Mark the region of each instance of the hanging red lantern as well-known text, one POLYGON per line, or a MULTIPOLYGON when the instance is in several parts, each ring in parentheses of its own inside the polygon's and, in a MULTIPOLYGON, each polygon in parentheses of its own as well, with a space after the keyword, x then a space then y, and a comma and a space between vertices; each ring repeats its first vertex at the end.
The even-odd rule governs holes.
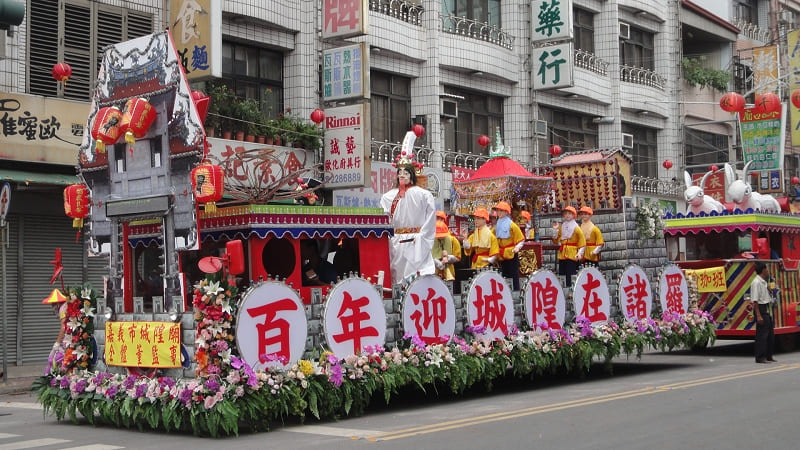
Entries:
POLYGON ((67 216, 73 219, 73 228, 83 228, 83 221, 89 214, 89 188, 83 184, 73 184, 66 187, 64 191, 64 209, 67 216))
POLYGON ((482 135, 478 137, 477 142, 481 147, 485 147, 489 145, 490 143, 490 139, 487 135, 482 135))
POLYGON ((310 118, 314 123, 318 125, 324 121, 325 119, 325 115, 324 111, 318 108, 314 110, 313 110, 310 116, 310 118))
POLYGON ((216 211, 216 202, 222 198, 224 185, 224 171, 221 167, 206 160, 192 170, 191 175, 191 181, 194 194, 197 202, 205 204, 205 211, 212 213, 216 211))
POLYGON ((556 144, 549 147, 549 154, 553 157, 557 157, 561 154, 562 150, 562 148, 558 145, 556 144))
POLYGON ((732 113, 737 112, 743 109, 745 105, 744 97, 740 94, 735 92, 730 92, 723 95, 720 101, 720 107, 725 111, 732 113))
POLYGON ((793 105, 797 108, 800 108, 800 89, 797 89, 792 92, 791 97, 791 101, 793 105))
POLYGON ((422 136, 425 132, 425 131, 424 127, 420 124, 414 124, 411 130, 417 137, 418 138, 422 136))
POLYGON ((54 79, 58 82, 62 82, 65 84, 72 74, 72 69, 70 65, 64 62, 61 62, 54 65, 52 69, 52 75, 54 79))
POLYGON ((97 112, 91 133, 92 137, 96 142, 96 150, 100 153, 104 153, 106 145, 112 145, 116 143, 121 133, 120 124, 122 120, 122 112, 117 108, 112 106, 102 108, 97 112))
POLYGON ((662 164, 663 167, 668 170, 673 167, 673 163, 671 160, 667 159, 662 164))
POLYGON ((717 165, 712 165, 709 167, 710 171, 715 172, 719 169, 717 165))
POLYGON ((781 103, 780 99, 777 94, 769 92, 759 95, 757 95, 755 99, 755 108, 757 112, 766 113, 773 112, 777 112, 781 107, 781 103))
POLYGON ((800 177, 796 176, 793 176, 790 181, 791 181, 791 184, 794 185, 800 184, 800 177))
POLYGON ((131 145, 135 144, 135 140, 144 137, 152 124, 156 118, 156 112, 154 107, 146 100, 142 98, 131 98, 126 103, 120 126, 120 130, 125 134, 125 141, 131 145))

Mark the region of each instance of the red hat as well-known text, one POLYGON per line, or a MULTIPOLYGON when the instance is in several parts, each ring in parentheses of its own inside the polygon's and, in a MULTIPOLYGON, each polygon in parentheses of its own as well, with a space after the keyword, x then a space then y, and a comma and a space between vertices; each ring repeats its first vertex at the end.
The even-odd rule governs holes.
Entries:
POLYGON ((577 215, 577 213, 576 209, 572 206, 568 206, 564 208, 563 207, 562 213, 565 212, 570 212, 574 215, 577 215))
POLYGON ((527 211, 521 211, 520 214, 521 217, 527 222, 531 220, 531 214, 527 211))
POLYGON ((488 211, 484 208, 478 208, 473 212, 472 216, 482 218, 488 222, 490 219, 488 211))
POLYGON ((492 209, 502 210, 505 211, 510 214, 511 212, 511 207, 508 203, 504 201, 501 201, 494 205, 492 209))
POLYGON ((591 207, 587 206, 584 206, 580 208, 579 212, 584 213, 586 213, 590 215, 593 215, 593 211, 591 207))
POLYGON ((447 221, 447 216, 445 212, 440 210, 437 210, 435 214, 436 218, 447 221))
POLYGON ((44 304, 54 304, 66 302, 69 299, 63 295, 59 289, 54 289, 50 295, 41 302, 44 304))
POLYGON ((450 235, 450 232, 448 227, 445 223, 441 221, 437 221, 436 225, 435 236, 437 238, 446 237, 450 235))

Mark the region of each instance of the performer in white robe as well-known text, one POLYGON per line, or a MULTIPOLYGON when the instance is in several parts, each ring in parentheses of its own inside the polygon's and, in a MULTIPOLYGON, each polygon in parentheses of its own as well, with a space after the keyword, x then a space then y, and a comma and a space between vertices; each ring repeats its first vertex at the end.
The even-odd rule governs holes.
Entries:
POLYGON ((397 165, 397 187, 385 193, 381 199, 381 206, 390 217, 394 230, 394 235, 390 241, 390 259, 393 284, 400 284, 414 274, 426 275, 435 273, 435 265, 432 255, 432 248, 435 237, 435 204, 431 192, 416 185, 417 179, 414 166, 409 162, 401 160, 397 165))

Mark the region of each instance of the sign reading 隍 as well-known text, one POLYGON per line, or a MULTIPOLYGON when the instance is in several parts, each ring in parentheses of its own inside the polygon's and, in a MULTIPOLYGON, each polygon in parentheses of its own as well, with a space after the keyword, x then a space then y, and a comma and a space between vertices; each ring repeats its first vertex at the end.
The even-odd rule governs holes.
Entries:
POLYGON ((367 0, 322 0, 323 16, 322 38, 326 39, 335 37, 340 38, 363 35, 368 33, 368 4, 367 0))
POLYGON ((542 269, 533 272, 525 283, 523 297, 526 317, 529 325, 535 329, 562 329, 564 324, 566 311, 566 302, 563 289, 555 273, 549 270, 542 269))
POLYGON ((783 107, 777 111, 760 112, 755 108, 748 108, 739 116, 740 124, 743 159, 746 162, 754 161, 750 168, 755 171, 774 169, 782 169, 783 147, 785 124, 785 115, 783 107))
POLYGON ((535 48, 532 50, 533 84, 535 90, 542 90, 569 87, 573 86, 573 44, 569 42, 543 47, 535 48))
POLYGON ((324 153, 324 168, 333 175, 326 185, 331 189, 350 187, 361 187, 366 185, 370 167, 369 150, 370 135, 366 120, 369 116, 369 104, 358 104, 326 109, 324 153))
POLYGON ((166 322, 121 322, 106 322, 105 333, 105 361, 107 365, 114 366, 160 368, 176 368, 181 366, 181 334, 180 323, 166 322))
POLYGON ((331 101, 352 98, 369 98, 370 89, 369 82, 369 62, 366 42, 354 45, 332 48, 323 51, 322 84, 324 101, 331 101))
POLYGON ((205 79, 212 77, 221 77, 222 71, 222 23, 221 0, 170 0, 170 20, 169 24, 177 51, 188 80, 193 81, 205 79))
POLYGON ((536 42, 571 39, 573 35, 572 16, 572 0, 536 0, 532 1, 533 15, 531 41, 536 42))

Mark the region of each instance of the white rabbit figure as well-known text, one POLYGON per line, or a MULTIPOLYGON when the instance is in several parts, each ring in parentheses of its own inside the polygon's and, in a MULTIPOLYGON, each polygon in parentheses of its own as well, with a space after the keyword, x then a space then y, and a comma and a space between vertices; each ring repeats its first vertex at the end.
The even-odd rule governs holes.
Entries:
POLYGON ((736 170, 726 162, 724 166, 725 174, 725 183, 727 187, 727 192, 730 199, 735 204, 735 208, 744 211, 751 209, 755 211, 780 213, 780 206, 776 199, 771 195, 761 194, 757 192, 753 192, 752 188, 747 180, 747 173, 752 160, 744 165, 744 167, 738 177, 736 170))
POLYGON ((724 210, 724 206, 718 201, 712 197, 704 194, 704 189, 706 181, 713 171, 706 173, 701 180, 699 186, 694 185, 690 174, 684 170, 684 177, 686 188, 684 195, 687 206, 687 214, 691 212, 696 216, 701 212, 708 214, 715 210, 718 214, 724 210))

